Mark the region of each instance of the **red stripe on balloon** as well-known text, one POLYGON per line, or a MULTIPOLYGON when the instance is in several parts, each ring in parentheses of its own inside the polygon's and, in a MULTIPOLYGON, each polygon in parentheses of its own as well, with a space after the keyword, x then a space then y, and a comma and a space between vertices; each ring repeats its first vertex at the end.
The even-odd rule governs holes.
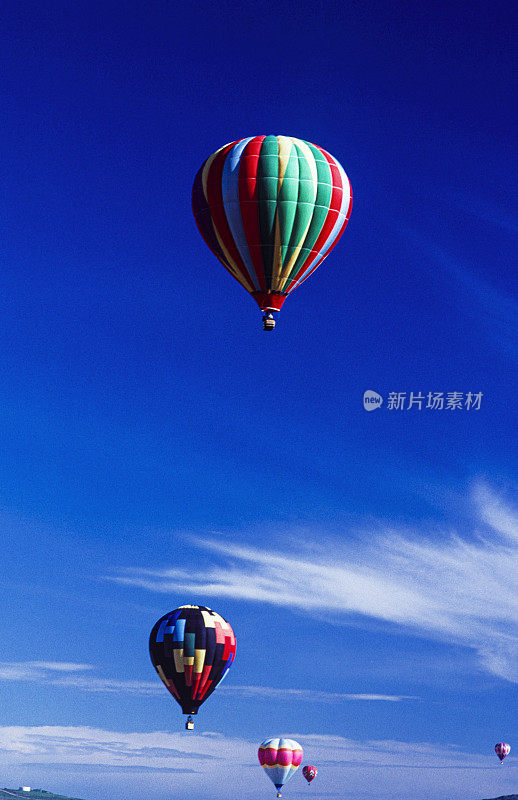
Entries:
POLYGON ((194 682, 192 691, 192 695, 193 699, 195 699, 199 690, 203 676, 203 668, 201 672, 194 672, 194 682))
POLYGON ((200 682, 197 690, 199 697, 202 697, 205 691, 207 682, 212 667, 213 666, 209 664, 204 666, 202 671, 201 676, 200 682))
POLYGON ((197 175, 193 187, 191 204, 197 227, 202 237, 209 248, 223 264, 225 262, 225 257, 217 238, 214 228, 213 222, 204 192, 202 179, 203 165, 197 175))
POLYGON ((203 685, 203 686, 199 691, 199 699, 203 699, 210 694, 214 687, 213 686, 213 681, 211 680, 207 680, 203 685))
POLYGON ((262 292, 267 290, 265 278, 261 250, 261 244, 258 209, 257 180, 258 164, 261 147, 266 136, 262 135, 253 138, 246 146, 241 155, 238 180, 239 200, 244 231, 249 251, 262 292))
POLYGON ((178 693, 172 681, 168 681, 167 687, 170 692, 175 698, 175 699, 180 700, 180 698, 178 693))
POLYGON ((232 651, 230 638, 229 636, 225 636, 224 641, 224 647, 222 657, 222 658, 225 662, 229 657, 232 651))
POLYGON ((229 152, 237 142, 233 142, 221 150, 210 165, 207 177, 207 198, 213 224, 222 241, 224 246, 235 263, 239 271, 253 288, 254 284, 235 244, 227 219, 223 203, 222 186, 222 177, 224 165, 229 152))
MULTIPOLYGON (((334 241, 324 256, 320 258, 314 266, 308 273, 300 283, 299 285, 304 282, 307 278, 311 276, 314 272, 327 257, 332 251, 340 239, 344 232, 348 222, 349 217, 346 217, 342 227, 334 241)), ((350 210, 349 213, 350 216, 350 210)))

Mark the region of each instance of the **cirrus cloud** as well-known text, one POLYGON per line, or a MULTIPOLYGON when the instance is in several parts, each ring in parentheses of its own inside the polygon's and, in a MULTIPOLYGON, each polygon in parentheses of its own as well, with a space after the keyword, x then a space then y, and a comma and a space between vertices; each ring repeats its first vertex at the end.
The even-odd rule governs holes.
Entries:
MULTIPOLYGON (((97 693, 141 695, 162 695, 163 691, 162 683, 158 681, 119 680, 115 678, 99 678, 92 675, 93 665, 63 662, 26 661, 28 662, 0 662, 0 681, 23 681, 97 693), (76 674, 87 671, 86 675, 76 674)), ((414 696, 365 693, 339 693, 290 688, 249 685, 223 685, 220 690, 227 694, 246 698, 264 696, 318 703, 333 703, 341 700, 395 702, 420 699, 414 696)))
POLYGON ((118 583, 161 593, 176 593, 180 590, 209 597, 226 597, 287 607, 317 614, 323 610, 334 615, 336 622, 376 620, 388 627, 471 648, 477 653, 480 667, 503 679, 518 682, 518 522, 516 512, 486 484, 479 483, 472 489, 471 503, 478 521, 476 531, 467 539, 454 530, 432 538, 417 530, 402 530, 387 523, 378 524, 374 533, 364 531, 361 548, 347 535, 338 544, 322 534, 316 539, 307 538, 302 546, 299 534, 297 550, 272 546, 266 549, 209 539, 197 540, 197 546, 213 553, 215 564, 202 571, 173 568, 131 568, 109 579, 118 583), (309 560, 300 553, 312 553, 309 560))

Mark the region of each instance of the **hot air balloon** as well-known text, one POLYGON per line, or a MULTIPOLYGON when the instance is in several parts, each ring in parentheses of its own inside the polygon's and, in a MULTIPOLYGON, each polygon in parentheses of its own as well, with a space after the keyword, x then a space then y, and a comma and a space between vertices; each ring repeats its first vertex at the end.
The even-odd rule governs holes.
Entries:
POLYGON ((504 759, 510 752, 511 748, 509 744, 502 742, 500 742, 495 745, 495 751, 500 760, 501 765, 504 759))
POLYGON ((262 742, 258 751, 259 762, 265 770, 277 789, 277 798, 282 797, 280 789, 291 777, 297 769, 302 761, 303 753, 302 747, 295 740, 284 738, 271 738, 262 742))
POLYGON ((206 607, 194 605, 184 605, 165 615, 155 624, 150 635, 149 646, 151 660, 159 676, 169 691, 181 706, 183 714, 189 715, 185 728, 189 730, 194 729, 194 722, 191 715, 196 715, 200 706, 211 694, 227 673, 234 659, 236 650, 236 638, 230 625, 217 613, 206 607))
POLYGON ((307 780, 308 784, 316 777, 318 771, 316 766, 311 765, 307 765, 303 767, 302 773, 305 779, 307 780))
POLYGON ((352 205, 352 193, 349 180, 339 162, 321 147, 294 137, 263 135, 238 140, 221 147, 203 163, 195 179, 192 192, 192 207, 199 231, 208 246, 227 270, 253 297, 263 313, 263 328, 270 331, 275 327, 274 313, 278 312, 286 299, 320 264, 338 241, 348 222, 352 205))

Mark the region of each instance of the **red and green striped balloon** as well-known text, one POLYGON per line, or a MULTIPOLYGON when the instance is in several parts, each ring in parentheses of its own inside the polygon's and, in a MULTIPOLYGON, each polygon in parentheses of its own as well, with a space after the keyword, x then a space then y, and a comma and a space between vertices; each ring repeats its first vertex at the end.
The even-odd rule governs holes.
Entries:
POLYGON ((263 135, 243 139, 228 144, 218 150, 205 161, 197 174, 192 191, 192 206, 197 225, 204 240, 226 269, 252 296, 264 312, 278 311, 288 295, 316 269, 338 241, 348 222, 352 205, 352 193, 349 180, 339 162, 321 147, 294 137, 263 135))

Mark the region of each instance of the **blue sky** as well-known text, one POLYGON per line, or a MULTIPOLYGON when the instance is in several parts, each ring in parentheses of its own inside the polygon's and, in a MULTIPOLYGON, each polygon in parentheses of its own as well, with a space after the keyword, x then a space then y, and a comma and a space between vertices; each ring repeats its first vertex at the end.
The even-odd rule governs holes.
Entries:
MULTIPOLYGON (((367 2, 349 4, 243 3, 6 2, 0 12, 3 99, 1 296, 0 511, 3 533, 0 763, 3 785, 31 784, 93 800, 124 798, 261 798, 273 790, 257 763, 256 745, 269 735, 295 737, 321 772, 311 789, 324 798, 394 797, 428 800, 474 800, 518 791, 513 752, 499 769, 493 744, 515 740, 518 595, 515 430, 517 303, 511 256, 517 239, 511 199, 517 181, 510 116, 512 4, 367 2), (348 229, 328 260, 284 305, 274 334, 263 334, 256 305, 210 254, 196 229, 189 205, 192 180, 203 159, 227 141, 263 133, 285 134, 316 142, 340 160, 353 184, 354 204, 348 229), (238 637, 238 655, 226 681, 202 709, 194 736, 186 736, 178 708, 157 679, 147 653, 148 632, 163 613, 188 602, 208 604, 230 621, 238 637), (389 392, 483 392, 480 409, 390 409, 389 392), (367 414, 361 400, 369 388, 384 397, 382 408, 367 414)), ((298 773, 285 790, 295 800, 309 791, 298 773)))

